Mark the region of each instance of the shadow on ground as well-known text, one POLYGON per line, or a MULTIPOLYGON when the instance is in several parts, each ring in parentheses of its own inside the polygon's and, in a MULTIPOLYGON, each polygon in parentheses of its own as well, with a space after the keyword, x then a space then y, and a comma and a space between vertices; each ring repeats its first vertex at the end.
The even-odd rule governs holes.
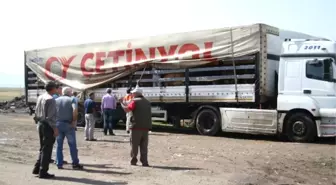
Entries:
POLYGON ((196 168, 186 167, 182 167, 166 166, 149 166, 152 168, 160 169, 169 170, 173 170, 177 171, 182 170, 201 170, 201 168, 196 168))
POLYGON ((55 180, 62 181, 72 182, 81 183, 79 184, 96 185, 126 185, 129 183, 125 182, 109 182, 97 180, 90 179, 84 178, 67 177, 55 177, 54 181, 55 180))
POLYGON ((107 170, 101 170, 89 169, 85 168, 81 171, 84 171, 90 173, 96 173, 107 174, 122 175, 129 175, 132 173, 126 172, 122 172, 107 170))
POLYGON ((129 143, 129 141, 125 141, 115 140, 109 140, 103 139, 101 140, 99 139, 95 142, 106 142, 119 143, 129 143))
MULTIPOLYGON (((82 165, 85 167, 81 170, 78 171, 82 171, 90 173, 96 173, 105 174, 122 175, 129 175, 132 173, 126 172, 120 172, 118 171, 108 170, 109 167, 105 167, 105 170, 95 169, 90 169, 86 167, 92 167, 99 168, 98 166, 90 165, 92 166, 88 165, 82 165)), ((71 170, 73 169, 65 168, 62 170, 71 170)), ((115 167, 114 169, 120 169, 119 167, 115 167)), ((113 168, 112 166, 111 168, 113 168)))
POLYGON ((111 164, 83 164, 84 167, 88 167, 99 168, 109 168, 118 169, 122 169, 119 167, 115 167, 111 164))

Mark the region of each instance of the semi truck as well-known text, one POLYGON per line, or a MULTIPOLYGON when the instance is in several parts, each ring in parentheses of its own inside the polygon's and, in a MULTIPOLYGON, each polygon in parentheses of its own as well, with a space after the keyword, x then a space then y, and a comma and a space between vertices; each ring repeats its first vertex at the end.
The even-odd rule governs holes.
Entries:
MULTIPOLYGON (((196 129, 202 135, 213 136, 221 131, 227 132, 274 135, 282 135, 295 142, 310 142, 319 137, 336 137, 336 70, 335 66, 336 54, 336 42, 321 38, 299 39, 291 38, 283 40, 279 35, 279 29, 265 24, 255 24, 244 26, 171 34, 135 39, 71 46, 67 46, 37 50, 25 51, 25 69, 26 101, 33 110, 38 95, 43 91, 43 84, 49 80, 55 80, 80 92, 79 124, 84 124, 82 103, 90 92, 94 92, 96 96, 96 102, 100 102, 106 88, 112 88, 114 95, 118 98, 125 96, 127 89, 138 85, 143 89, 144 96, 152 102, 152 120, 166 122, 179 126, 181 121, 186 119, 191 120, 187 125, 196 129)), ((125 120, 125 114, 119 105, 117 109, 118 115, 114 117, 116 124, 120 120, 125 120)), ((98 124, 102 124, 102 117, 99 111, 96 116, 98 124)))

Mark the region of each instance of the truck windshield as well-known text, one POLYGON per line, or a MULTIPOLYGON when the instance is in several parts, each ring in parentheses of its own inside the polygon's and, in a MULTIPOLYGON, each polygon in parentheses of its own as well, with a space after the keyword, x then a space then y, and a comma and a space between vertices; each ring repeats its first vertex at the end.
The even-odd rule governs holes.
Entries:
POLYGON ((336 67, 335 62, 332 58, 329 58, 325 59, 320 59, 308 60, 306 64, 306 77, 308 78, 325 81, 332 82, 336 82, 336 67))

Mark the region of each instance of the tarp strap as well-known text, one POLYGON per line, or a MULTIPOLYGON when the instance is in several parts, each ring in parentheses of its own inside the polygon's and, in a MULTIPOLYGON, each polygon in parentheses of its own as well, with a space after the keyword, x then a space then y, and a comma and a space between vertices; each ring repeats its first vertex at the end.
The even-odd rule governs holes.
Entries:
POLYGON ((141 80, 146 69, 146 65, 143 70, 139 79, 138 81, 137 79, 137 83, 136 86, 140 85, 139 84, 140 79, 141 80))

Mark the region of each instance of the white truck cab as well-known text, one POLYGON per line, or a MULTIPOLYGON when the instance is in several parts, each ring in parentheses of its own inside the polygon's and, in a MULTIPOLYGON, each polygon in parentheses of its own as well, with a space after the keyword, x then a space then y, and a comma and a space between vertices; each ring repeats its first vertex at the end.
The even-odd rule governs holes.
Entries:
POLYGON ((255 109, 231 108, 220 108, 221 116, 221 125, 222 131, 258 134, 275 134, 286 135, 289 140, 297 142, 307 142, 312 141, 317 137, 336 137, 336 42, 328 40, 322 39, 309 40, 305 39, 286 39, 283 45, 278 72, 278 85, 277 110, 255 109))
POLYGON ((283 45, 279 68, 278 94, 277 103, 277 112, 286 114, 284 120, 283 131, 289 135, 290 140, 311 140, 316 135, 320 137, 336 136, 336 51, 336 42, 323 39, 286 39, 283 45))

